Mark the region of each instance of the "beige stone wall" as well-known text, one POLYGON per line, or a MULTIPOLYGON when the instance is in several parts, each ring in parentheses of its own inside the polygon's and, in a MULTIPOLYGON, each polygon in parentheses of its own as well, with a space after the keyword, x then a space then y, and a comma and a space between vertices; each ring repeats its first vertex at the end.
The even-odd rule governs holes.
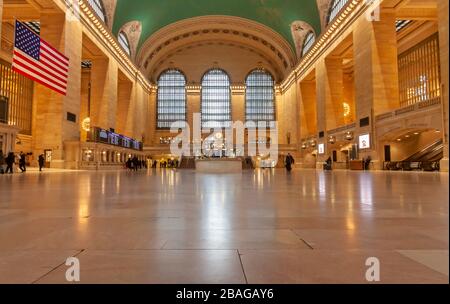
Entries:
POLYGON ((218 41, 209 41, 185 48, 180 52, 176 52, 166 61, 158 67, 151 77, 152 81, 156 82, 160 74, 166 69, 171 67, 179 69, 185 74, 188 84, 200 84, 203 76, 209 69, 216 67, 220 68, 226 71, 229 75, 232 83, 239 84, 244 83, 247 76, 251 71, 259 67, 264 67, 277 78, 280 72, 274 69, 267 58, 263 54, 259 54, 252 49, 224 44, 218 41))
POLYGON ((449 0, 438 0, 438 6, 439 34, 440 52, 442 87, 442 107, 443 127, 444 149, 444 158, 441 164, 441 170, 448 172, 449 168, 448 162, 449 156, 449 145, 448 141, 449 137, 449 14, 448 16, 449 8, 449 0))
MULTIPOLYGON (((381 137, 374 125, 374 117, 399 108, 397 55, 423 35, 437 30, 435 21, 430 22, 415 35, 399 42, 395 29, 395 21, 400 9, 387 8, 384 0, 379 22, 369 22, 364 14, 355 18, 354 23, 344 28, 338 36, 331 36, 329 46, 319 50, 313 62, 303 69, 295 72, 290 81, 288 76, 292 69, 289 52, 285 50, 283 44, 276 45, 276 36, 265 40, 274 45, 275 52, 260 40, 250 39, 236 29, 236 34, 229 32, 237 25, 232 23, 219 25, 220 33, 201 31, 201 23, 192 24, 192 35, 185 39, 175 39, 145 66, 145 62, 150 54, 142 54, 139 63, 149 78, 155 82, 159 73, 168 68, 179 68, 186 74, 188 85, 199 84, 204 73, 210 68, 219 67, 228 72, 234 85, 243 85, 249 72, 257 67, 264 67, 273 74, 279 84, 285 79, 291 83, 282 87, 281 92, 276 95, 276 113, 279 124, 279 142, 283 148, 298 151, 302 138, 313 136, 367 117, 371 117, 371 126, 355 130, 355 139, 361 133, 371 133, 375 144, 372 151, 364 152, 377 161, 381 152, 381 137), (342 48, 351 39, 353 71, 349 74, 347 66, 343 68, 342 48), (349 117, 344 117, 343 101, 350 103, 349 117), (279 46, 282 52, 277 54, 279 46)), ((81 71, 80 60, 90 59, 94 63, 90 74, 92 87, 91 113, 92 125, 107 129, 115 128, 117 132, 140 140, 143 136, 147 147, 158 147, 160 136, 171 136, 169 132, 156 130, 156 91, 149 92, 136 78, 136 74, 126 67, 117 56, 99 36, 77 21, 67 19, 59 4, 55 9, 41 12, 42 37, 71 58, 68 95, 63 97, 39 85, 35 86, 33 122, 33 135, 29 141, 36 156, 46 149, 52 149, 56 166, 63 167, 65 156, 64 143, 68 141, 85 141, 85 134, 81 130, 80 121, 87 116, 87 91, 90 75, 81 71), (67 111, 76 114, 78 119, 77 124, 66 121, 67 111)), ((448 0, 429 0, 438 4, 437 24, 440 35, 443 109, 442 114, 443 135, 446 143, 445 153, 448 164, 448 58, 448 0)), ((245 121, 245 95, 242 90, 235 90, 232 95, 232 119, 245 121)), ((8 23, 1 23, 0 32, 2 38, 1 57, 10 61, 13 29, 8 23)), ((200 112, 200 90, 193 90, 187 93, 188 121, 192 127, 192 114, 200 112)), ((325 7, 328 1, 319 1, 320 10, 325 7)), ((158 37, 160 42, 166 41, 166 37, 158 37)), ((409 1, 396 1, 408 5, 409 1)), ((308 162, 312 162, 313 157, 308 157, 308 162)), ((149 53, 154 46, 149 45, 149 53)))
POLYGON ((300 107, 301 131, 300 138, 304 139, 310 136, 314 136, 318 133, 317 127, 317 123, 316 92, 316 85, 315 81, 305 81, 300 83, 299 88, 301 98, 300 103, 300 107))
POLYGON ((52 14, 47 14, 43 13, 41 16, 41 37, 64 53, 70 58, 69 76, 68 83, 67 96, 63 96, 51 91, 39 84, 35 84, 33 114, 33 145, 34 155, 39 155, 46 149, 53 150, 53 159, 52 166, 61 168, 64 167, 64 141, 78 139, 80 138, 79 127, 78 123, 73 123, 66 120, 67 111, 73 113, 80 117, 80 103, 81 97, 80 93, 81 81, 81 44, 82 31, 80 23, 72 20, 66 20, 64 13, 52 14))
POLYGON ((288 90, 277 96, 276 101, 276 117, 279 124, 279 144, 284 145, 290 145, 294 146, 298 144, 299 137, 298 134, 298 128, 297 123, 299 120, 297 107, 298 103, 297 96, 297 87, 293 84, 288 90))

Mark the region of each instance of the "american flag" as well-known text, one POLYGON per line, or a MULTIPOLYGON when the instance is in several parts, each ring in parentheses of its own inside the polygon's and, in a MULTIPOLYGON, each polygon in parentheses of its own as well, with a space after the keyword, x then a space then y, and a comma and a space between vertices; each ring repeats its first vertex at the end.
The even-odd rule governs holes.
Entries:
POLYGON ((66 96, 69 65, 69 59, 47 43, 37 34, 20 22, 16 20, 15 33, 15 41, 12 68, 15 72, 19 73, 57 92, 66 96))

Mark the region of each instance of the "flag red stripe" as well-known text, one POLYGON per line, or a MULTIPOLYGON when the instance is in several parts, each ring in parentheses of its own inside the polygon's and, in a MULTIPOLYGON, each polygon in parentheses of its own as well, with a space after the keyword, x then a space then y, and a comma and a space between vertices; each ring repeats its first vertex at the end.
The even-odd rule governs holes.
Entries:
POLYGON ((24 72, 31 72, 45 80, 51 83, 56 87, 58 87, 61 89, 65 89, 67 88, 67 84, 63 85, 59 84, 46 75, 42 74, 40 71, 35 69, 34 66, 25 65, 23 64, 19 61, 15 61, 14 64, 17 65, 17 68, 28 70, 24 72))
POLYGON ((44 64, 37 62, 34 61, 28 58, 16 50, 14 52, 14 56, 16 56, 27 62, 31 65, 39 65, 39 69, 40 68, 50 76, 64 83, 65 84, 67 84, 67 77, 61 77, 58 75, 54 74, 54 71, 49 70, 44 64))
POLYGON ((66 78, 68 77, 68 73, 61 70, 60 68, 53 64, 45 58, 41 56, 40 55, 40 60, 39 62, 43 65, 44 65, 50 69, 55 71, 54 72, 58 74, 62 77, 66 78))
POLYGON ((62 70, 67 73, 68 73, 68 68, 67 66, 63 66, 58 62, 55 61, 54 58, 48 56, 48 54, 44 52, 41 52, 40 56, 44 58, 62 70))
POLYGON ((61 59, 65 59, 63 60, 62 61, 66 60, 65 61, 65 63, 68 64, 69 62, 69 58, 67 57, 45 41, 41 39, 41 43, 45 45, 44 46, 49 48, 52 51, 61 57, 61 59))
POLYGON ((29 78, 34 81, 39 83, 65 96, 67 95, 67 93, 54 87, 35 77, 27 73, 26 72, 16 68, 14 65, 12 68, 13 72, 14 71, 25 76, 25 77, 29 78))

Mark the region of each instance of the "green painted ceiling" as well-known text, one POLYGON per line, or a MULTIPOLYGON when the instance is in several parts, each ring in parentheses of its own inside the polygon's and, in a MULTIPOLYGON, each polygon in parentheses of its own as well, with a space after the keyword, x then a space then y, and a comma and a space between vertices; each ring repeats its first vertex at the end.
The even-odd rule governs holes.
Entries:
POLYGON ((290 24, 294 21, 299 20, 307 22, 315 28, 316 32, 320 32, 320 20, 316 0, 118 0, 113 27, 114 33, 118 33, 121 27, 128 22, 135 20, 141 21, 143 26, 143 31, 140 42, 140 46, 144 42, 154 33, 163 27, 181 20, 194 17, 208 15, 221 15, 236 16, 253 20, 261 23, 273 29, 282 35, 293 47, 293 40, 291 36, 290 24))

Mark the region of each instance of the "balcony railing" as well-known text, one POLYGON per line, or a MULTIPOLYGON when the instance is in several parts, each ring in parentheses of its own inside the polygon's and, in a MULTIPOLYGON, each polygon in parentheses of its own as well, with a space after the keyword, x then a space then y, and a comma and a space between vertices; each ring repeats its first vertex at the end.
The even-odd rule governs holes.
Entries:
POLYGON ((432 99, 414 104, 406 107, 401 108, 391 112, 381 114, 381 115, 376 116, 376 122, 378 122, 405 114, 417 111, 441 104, 441 97, 437 97, 432 99))

